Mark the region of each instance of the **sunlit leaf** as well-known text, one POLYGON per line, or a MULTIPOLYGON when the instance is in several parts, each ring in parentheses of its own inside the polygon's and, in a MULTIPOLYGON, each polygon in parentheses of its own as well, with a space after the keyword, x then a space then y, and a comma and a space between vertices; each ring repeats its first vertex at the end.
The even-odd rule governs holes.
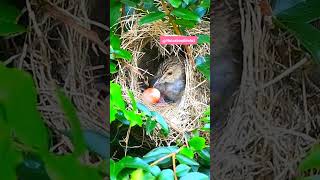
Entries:
POLYGON ((165 14, 162 12, 151 12, 153 13, 148 14, 140 19, 139 24, 140 25, 141 25, 154 22, 159 20, 165 17, 165 14))
POLYGON ((172 170, 170 169, 164 169, 164 171, 163 169, 158 177, 158 180, 174 180, 174 174, 172 170))
POLYGON ((186 175, 190 170, 192 168, 187 165, 183 164, 179 164, 176 168, 176 173, 178 177, 179 177, 186 175))
POLYGON ((206 175, 202 173, 196 172, 192 172, 190 173, 189 173, 179 179, 182 180, 189 180, 193 179, 202 180, 209 180, 209 177, 206 175))
POLYGON ((200 22, 200 17, 198 15, 191 11, 187 9, 181 8, 176 8, 178 9, 174 9, 171 13, 176 16, 186 20, 191 20, 200 22))
POLYGON ((180 6, 182 2, 182 0, 168 0, 169 3, 175 8, 181 7, 180 6))
POLYGON ((202 150, 205 146, 205 142, 206 140, 202 137, 193 137, 190 141, 189 139, 189 144, 191 148, 194 148, 192 149, 199 151, 197 150, 202 150))

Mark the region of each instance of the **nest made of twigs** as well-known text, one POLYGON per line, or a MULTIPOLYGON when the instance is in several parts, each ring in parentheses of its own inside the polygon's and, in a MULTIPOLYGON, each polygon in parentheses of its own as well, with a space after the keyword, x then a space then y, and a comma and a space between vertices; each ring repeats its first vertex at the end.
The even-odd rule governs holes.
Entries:
POLYGON ((220 169, 212 174, 213 178, 221 180, 228 179, 292 179, 297 176, 297 168, 299 163, 313 144, 316 143, 319 136, 320 117, 319 113, 320 107, 319 103, 320 97, 319 88, 309 80, 304 69, 304 58, 306 53, 296 40, 287 32, 278 31, 276 32, 269 27, 265 17, 261 15, 259 4, 259 0, 253 1, 239 0, 239 6, 241 13, 242 35, 243 43, 245 44, 243 52, 243 71, 241 84, 239 92, 233 106, 227 119, 228 123, 218 141, 214 142, 214 161, 212 169, 220 169))
MULTIPOLYGON (((115 80, 124 88, 129 89, 133 92, 135 97, 139 102, 144 103, 141 96, 142 94, 141 83, 140 79, 147 74, 153 74, 138 66, 148 62, 140 62, 143 61, 153 61, 158 64, 157 57, 163 58, 169 55, 174 55, 178 56, 179 52, 184 52, 182 47, 177 45, 171 46, 166 46, 160 45, 160 35, 172 35, 174 34, 171 27, 167 23, 160 21, 150 24, 148 24, 139 27, 138 22, 142 15, 140 14, 134 14, 132 15, 123 17, 121 24, 122 29, 126 29, 128 30, 121 33, 122 47, 123 48, 132 52, 133 57, 131 62, 120 63, 119 73, 115 80), (144 51, 150 48, 156 49, 155 59, 143 58, 146 52, 144 51)), ((151 139, 155 141, 157 145, 164 144, 168 145, 178 140, 184 142, 185 142, 184 133, 189 132, 195 129, 200 128, 201 124, 198 120, 203 116, 203 112, 209 107, 210 93, 208 81, 194 68, 191 65, 190 61, 186 58, 185 62, 186 80, 186 86, 184 94, 179 104, 172 104, 165 107, 159 107, 146 104, 150 110, 158 112, 164 117, 170 128, 170 133, 168 137, 160 135, 158 129, 151 135, 151 139)), ((210 53, 210 48, 208 44, 204 44, 202 45, 194 45, 190 46, 193 58, 199 55, 203 56, 210 53)), ((187 31, 189 35, 205 34, 209 35, 209 21, 203 21, 198 25, 200 26, 187 31)), ((127 93, 125 89, 124 93, 127 93)))

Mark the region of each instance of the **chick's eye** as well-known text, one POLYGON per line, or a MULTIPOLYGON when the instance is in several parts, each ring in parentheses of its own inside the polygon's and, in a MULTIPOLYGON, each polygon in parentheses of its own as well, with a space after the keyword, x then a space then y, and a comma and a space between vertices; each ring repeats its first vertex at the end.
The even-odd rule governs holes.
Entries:
POLYGON ((172 74, 171 70, 169 73, 168 71, 168 75, 172 75, 172 74))

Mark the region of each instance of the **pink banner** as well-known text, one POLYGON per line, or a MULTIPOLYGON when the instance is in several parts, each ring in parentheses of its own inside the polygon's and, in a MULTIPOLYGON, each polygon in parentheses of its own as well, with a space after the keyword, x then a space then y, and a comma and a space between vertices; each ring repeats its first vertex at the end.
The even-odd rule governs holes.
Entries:
POLYGON ((165 45, 163 44, 175 45, 173 44, 184 45, 197 44, 197 38, 198 40, 197 36, 160 36, 160 44, 165 45))

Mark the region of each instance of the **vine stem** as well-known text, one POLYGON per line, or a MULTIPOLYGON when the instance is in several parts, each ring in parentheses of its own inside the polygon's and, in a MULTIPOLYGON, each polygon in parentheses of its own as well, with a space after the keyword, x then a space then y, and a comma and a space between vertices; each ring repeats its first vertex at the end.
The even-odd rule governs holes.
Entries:
MULTIPOLYGON (((167 7, 167 4, 162 0, 161 0, 161 4, 165 12, 165 13, 169 18, 169 22, 172 24, 174 32, 179 35, 183 35, 182 34, 178 26, 174 21, 174 18, 170 15, 170 11, 167 7)), ((189 46, 188 45, 184 45, 186 52, 188 58, 192 66, 193 68, 194 66, 194 62, 193 60, 191 51, 189 46)))
POLYGON ((176 163, 175 158, 176 160, 176 154, 173 154, 172 159, 173 163, 173 167, 174 175, 175 180, 177 180, 176 169, 176 163))

